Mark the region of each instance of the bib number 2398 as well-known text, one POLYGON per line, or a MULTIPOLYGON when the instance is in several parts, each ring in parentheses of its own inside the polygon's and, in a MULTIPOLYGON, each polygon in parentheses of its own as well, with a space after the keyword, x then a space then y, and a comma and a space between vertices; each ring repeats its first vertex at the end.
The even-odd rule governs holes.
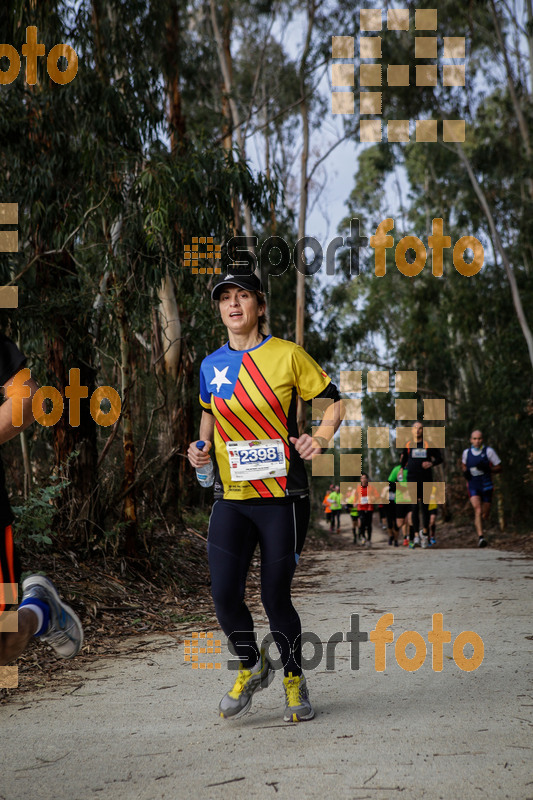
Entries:
POLYGON ((282 477, 286 476, 284 445, 282 439, 259 440, 232 442, 226 442, 229 459, 231 477, 232 481, 238 481, 263 480, 269 478, 282 477))

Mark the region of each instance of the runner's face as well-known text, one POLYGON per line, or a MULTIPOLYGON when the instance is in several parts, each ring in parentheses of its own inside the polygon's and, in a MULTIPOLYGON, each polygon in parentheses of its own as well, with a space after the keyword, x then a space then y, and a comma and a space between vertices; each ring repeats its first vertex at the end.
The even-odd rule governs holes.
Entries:
POLYGON ((415 423, 412 428, 413 434, 417 440, 421 440, 422 439, 423 431, 423 427, 421 423, 415 423))
POLYGON ((481 432, 479 431, 474 431, 471 436, 470 441, 473 447, 478 448, 482 447, 483 438, 481 432))
POLYGON ((220 293, 219 305, 222 321, 229 331, 235 334, 247 335, 258 329, 258 323, 259 317, 264 315, 264 308, 258 306, 258 301, 255 294, 247 290, 234 286, 230 286, 220 293))

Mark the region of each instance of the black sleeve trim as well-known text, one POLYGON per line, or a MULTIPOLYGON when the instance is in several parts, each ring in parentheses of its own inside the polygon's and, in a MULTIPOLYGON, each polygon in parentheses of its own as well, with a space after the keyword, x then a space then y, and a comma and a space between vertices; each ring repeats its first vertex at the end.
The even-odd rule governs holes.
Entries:
POLYGON ((331 399, 336 402, 341 400, 341 397, 336 385, 330 382, 326 388, 313 398, 307 402, 311 404, 313 399, 324 398, 331 399))

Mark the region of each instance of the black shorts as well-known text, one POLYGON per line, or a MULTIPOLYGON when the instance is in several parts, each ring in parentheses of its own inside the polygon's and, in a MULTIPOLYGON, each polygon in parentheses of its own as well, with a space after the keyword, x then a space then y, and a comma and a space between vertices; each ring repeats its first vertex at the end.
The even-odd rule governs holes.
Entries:
POLYGON ((396 518, 404 520, 411 509, 411 505, 404 503, 395 503, 396 518))
POLYGON ((390 501, 386 507, 387 513, 387 527, 394 530, 397 528, 396 523, 397 513, 396 508, 396 504, 394 501, 390 501))
POLYGON ((12 525, 8 525, 0 529, 0 613, 12 607, 17 605, 17 598, 12 596, 13 593, 4 585, 8 584, 18 584, 20 579, 21 572, 18 557, 14 545, 12 525))

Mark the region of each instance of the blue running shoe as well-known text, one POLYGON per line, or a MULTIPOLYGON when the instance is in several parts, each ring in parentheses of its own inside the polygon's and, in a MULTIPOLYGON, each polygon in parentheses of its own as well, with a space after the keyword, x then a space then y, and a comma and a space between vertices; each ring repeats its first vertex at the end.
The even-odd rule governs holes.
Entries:
POLYGON ((37 638, 51 646, 59 657, 68 659, 77 655, 81 649, 84 640, 81 622, 71 607, 61 600, 52 581, 41 575, 32 575, 25 579, 22 585, 23 592, 22 600, 30 600, 34 598, 46 604, 50 610, 50 620, 47 630, 37 638))

